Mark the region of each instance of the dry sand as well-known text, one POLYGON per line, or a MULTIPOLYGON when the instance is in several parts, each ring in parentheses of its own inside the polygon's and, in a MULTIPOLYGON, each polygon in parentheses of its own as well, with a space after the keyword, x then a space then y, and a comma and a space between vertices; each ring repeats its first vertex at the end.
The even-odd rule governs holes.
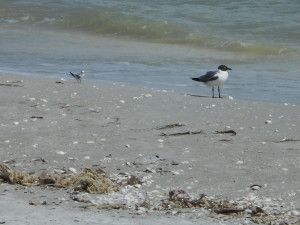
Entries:
POLYGON ((238 100, 226 98, 222 99, 196 96, 167 91, 89 82, 78 83, 74 80, 61 81, 52 79, 21 76, 2 73, 0 79, 1 104, 0 125, 0 164, 6 166, 16 172, 24 172, 38 176, 45 172, 56 178, 62 174, 73 175, 81 172, 86 168, 101 168, 114 183, 123 184, 110 194, 93 194, 68 188, 58 188, 51 185, 42 185, 38 183, 24 185, 8 183, 0 179, 0 224, 174 224, 252 224, 256 223, 289 224, 300 224, 300 107, 289 104, 279 104, 238 100), (205 194, 206 206, 194 204, 201 194, 205 194), (134 177, 139 180, 129 185, 124 185, 124 180, 134 177), (117 209, 99 209, 102 205, 109 206, 118 205, 117 209), (220 212, 222 203, 227 212, 220 212), (227 208, 226 203, 235 206, 227 208))

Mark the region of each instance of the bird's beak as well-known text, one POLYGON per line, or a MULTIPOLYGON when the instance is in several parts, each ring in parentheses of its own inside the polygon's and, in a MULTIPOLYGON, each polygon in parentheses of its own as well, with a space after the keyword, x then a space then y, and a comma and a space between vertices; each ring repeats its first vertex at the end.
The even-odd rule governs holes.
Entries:
POLYGON ((227 70, 233 70, 231 68, 227 68, 227 70))

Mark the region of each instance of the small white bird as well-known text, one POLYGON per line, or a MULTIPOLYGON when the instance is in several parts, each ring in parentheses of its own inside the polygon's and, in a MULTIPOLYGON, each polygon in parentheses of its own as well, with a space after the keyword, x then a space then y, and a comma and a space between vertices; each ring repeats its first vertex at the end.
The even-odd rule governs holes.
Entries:
POLYGON ((85 76, 83 69, 79 74, 75 74, 71 72, 70 71, 70 75, 74 77, 77 81, 79 83, 81 83, 81 79, 85 76))
POLYGON ((195 81, 202 82, 209 87, 212 87, 212 96, 214 99, 214 87, 217 86, 218 86, 219 99, 220 98, 221 98, 220 90, 220 86, 228 79, 228 74, 227 70, 232 70, 232 69, 224 65, 220 65, 217 71, 209 71, 204 75, 201 76, 197 78, 190 78, 195 81))

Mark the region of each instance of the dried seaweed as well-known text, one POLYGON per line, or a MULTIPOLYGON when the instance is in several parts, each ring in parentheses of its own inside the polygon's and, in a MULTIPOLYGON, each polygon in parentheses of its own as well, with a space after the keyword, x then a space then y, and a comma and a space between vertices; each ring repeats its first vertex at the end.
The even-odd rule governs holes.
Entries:
POLYGON ((35 175, 30 174, 21 172, 16 172, 12 170, 8 167, 4 165, 0 165, 0 179, 1 179, 5 182, 12 184, 18 184, 27 186, 32 185, 37 185, 38 177, 35 175))
POLYGON ((156 128, 156 130, 172 129, 171 128, 186 126, 184 125, 186 124, 179 123, 174 123, 176 124, 171 124, 156 128))
POLYGON ((219 214, 223 214, 228 215, 242 213, 246 210, 245 209, 229 208, 226 208, 222 209, 214 210, 215 213, 219 214))
POLYGON ((57 188, 69 188, 67 189, 73 188, 74 190, 86 192, 90 193, 105 194, 111 193, 114 190, 113 183, 110 179, 97 172, 90 169, 84 169, 84 171, 78 174, 63 174, 57 178, 55 178, 50 174, 44 171, 38 176, 34 174, 30 174, 23 172, 16 172, 12 170, 8 167, 4 165, 0 165, 0 178, 5 182, 12 184, 18 184, 27 186, 38 185, 49 185, 53 186, 57 188))
POLYGON ((232 130, 225 130, 223 131, 216 131, 215 134, 231 134, 229 135, 233 136, 237 135, 236 131, 232 130))
POLYGON ((20 85, 8 83, 0 83, 0 86, 4 86, 13 87, 25 87, 22 85, 20 85))
POLYGON ((178 189, 180 190, 171 190, 169 193, 169 199, 165 202, 163 203, 162 207, 167 209, 170 208, 170 204, 172 201, 172 208, 203 208, 212 210, 217 213, 228 214, 244 212, 245 209, 237 209, 235 205, 230 203, 227 201, 218 201, 207 199, 206 195, 202 194, 199 198, 195 199, 190 198, 190 197, 184 190, 178 189))
POLYGON ((242 214, 246 214, 250 218, 252 222, 260 224, 266 224, 270 225, 277 221, 293 217, 289 214, 284 213, 282 214, 269 214, 265 212, 262 208, 255 206, 249 205, 251 206, 246 206, 242 208, 239 208, 236 203, 232 203, 228 201, 220 200, 216 200, 207 198, 206 195, 202 194, 197 198, 191 198, 185 190, 180 189, 176 190, 171 190, 169 193, 169 198, 164 201, 161 206, 165 209, 186 208, 186 209, 195 208, 203 208, 211 211, 217 214, 221 214, 229 216, 237 216, 242 214))
POLYGON ((300 141, 299 139, 289 139, 285 138, 279 141, 273 141, 276 143, 291 142, 296 142, 300 141))
POLYGON ((43 117, 41 116, 32 116, 29 118, 34 119, 43 119, 43 117))
POLYGON ((222 139, 218 141, 225 142, 232 142, 232 140, 228 139, 222 139))
POLYGON ((203 131, 199 131, 195 132, 187 131, 187 132, 169 133, 171 134, 162 133, 158 136, 163 136, 167 137, 172 136, 180 136, 189 135, 204 134, 204 133, 203 131))
POLYGON ((59 187, 66 188, 73 188, 78 191, 82 191, 90 193, 105 194, 111 193, 113 190, 113 184, 111 180, 96 172, 90 169, 85 168, 83 172, 72 176, 71 177, 67 175, 63 175, 56 180, 55 185, 59 187))
POLYGON ((135 176, 131 176, 131 177, 127 179, 127 185, 131 185, 142 184, 142 181, 138 178, 135 176))
POLYGON ((124 204, 104 204, 102 205, 93 205, 83 206, 80 208, 87 209, 101 209, 99 210, 103 209, 107 210, 118 209, 118 210, 120 209, 125 210, 129 208, 124 204))

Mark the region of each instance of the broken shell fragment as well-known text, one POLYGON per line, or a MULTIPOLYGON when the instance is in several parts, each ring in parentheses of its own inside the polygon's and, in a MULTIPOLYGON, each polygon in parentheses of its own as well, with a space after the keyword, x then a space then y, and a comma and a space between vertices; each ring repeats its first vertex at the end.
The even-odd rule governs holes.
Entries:
POLYGON ((265 124, 271 124, 272 122, 272 120, 267 120, 266 119, 265 124))
POLYGON ((253 190, 257 190, 261 189, 262 186, 260 185, 252 185, 249 187, 253 190))

